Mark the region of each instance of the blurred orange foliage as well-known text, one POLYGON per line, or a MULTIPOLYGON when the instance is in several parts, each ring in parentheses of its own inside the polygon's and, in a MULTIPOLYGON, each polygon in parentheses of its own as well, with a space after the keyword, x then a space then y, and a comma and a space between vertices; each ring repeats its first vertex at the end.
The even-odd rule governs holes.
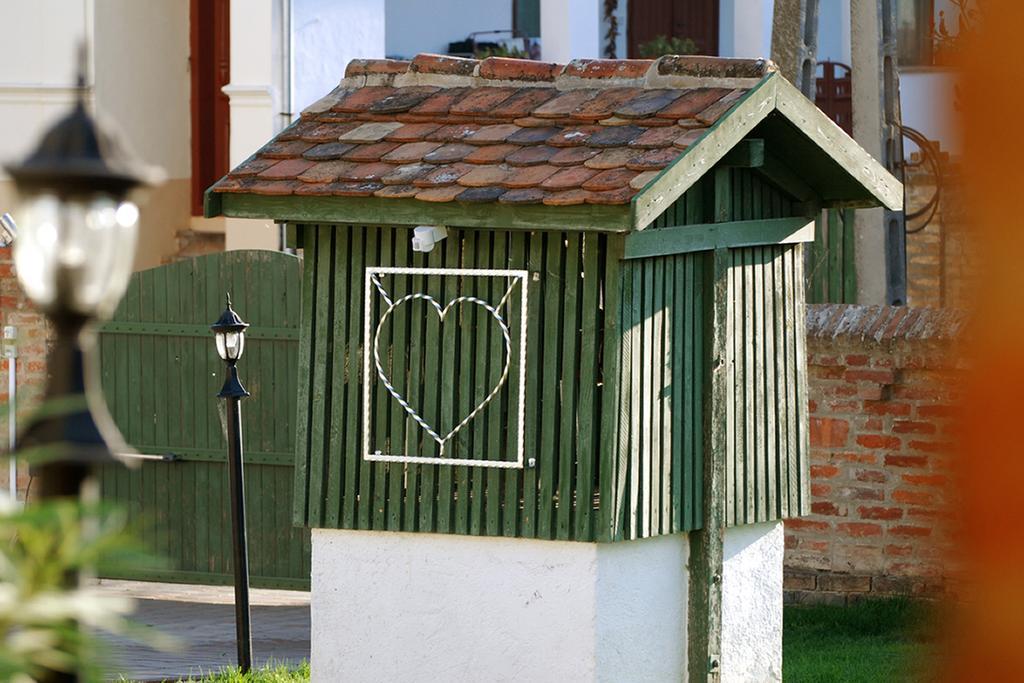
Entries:
POLYGON ((957 458, 963 490, 964 541, 960 561, 966 569, 967 585, 963 602, 949 630, 948 664, 944 667, 950 681, 1024 681, 1024 522, 1021 517, 1024 494, 1024 206, 1024 137, 1020 123, 1024 112, 1024 63, 1021 34, 1024 23, 1024 3, 1019 0, 989 0, 983 3, 983 23, 964 43, 960 99, 962 120, 967 207, 984 266, 977 288, 974 325, 968 336, 973 369, 965 392, 963 441, 957 458))

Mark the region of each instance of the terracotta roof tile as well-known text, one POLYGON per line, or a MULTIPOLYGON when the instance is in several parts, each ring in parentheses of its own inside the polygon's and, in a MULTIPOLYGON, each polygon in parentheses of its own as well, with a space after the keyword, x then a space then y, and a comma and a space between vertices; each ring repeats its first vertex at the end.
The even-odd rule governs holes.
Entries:
POLYGON ((437 130, 441 126, 436 123, 407 123, 388 134, 384 139, 394 142, 416 142, 422 140, 429 134, 437 130))
POLYGON ((588 191, 580 189, 574 189, 565 191, 548 193, 543 200, 543 204, 547 205, 556 206, 579 205, 585 203, 588 197, 592 194, 588 191))
POLYGON ((394 170, 381 178, 382 182, 387 185, 399 185, 411 183, 416 179, 435 169, 435 165, 423 163, 417 163, 415 164, 408 164, 394 167, 394 170))
POLYGON ((593 134, 602 130, 600 126, 577 126, 563 129, 546 139, 545 143, 552 146, 559 147, 571 147, 584 145, 593 134))
POLYGON ((596 170, 578 166, 576 167, 569 167, 560 169, 555 173, 539 184, 541 188, 549 190, 562 190, 569 189, 581 186, 583 183, 597 174, 596 170))
POLYGON ((354 148, 355 144, 336 142, 325 143, 318 144, 305 151, 302 156, 307 159, 317 161, 338 159, 354 148))
POLYGON ((477 203, 492 203, 498 200, 501 195, 505 192, 504 188, 493 186, 486 186, 484 187, 475 187, 467 189, 457 196, 456 200, 460 202, 477 203))
POLYGON ((452 142, 461 141, 479 129, 480 125, 473 123, 461 123, 459 124, 452 124, 443 126, 425 136, 425 140, 441 142, 452 142))
POLYGON ((617 107, 641 93, 642 89, 629 87, 631 88, 615 88, 601 91, 594 97, 582 103, 569 113, 569 118, 590 121, 595 121, 606 118, 612 115, 617 107))
POLYGON ((481 87, 472 90, 457 102, 453 104, 449 110, 450 114, 485 114, 490 112, 494 107, 507 99, 516 91, 512 88, 481 87))
POLYGON ((307 183, 325 183, 335 181, 346 173, 354 169, 358 165, 354 163, 342 161, 326 161, 317 163, 298 175, 298 179, 307 183))
POLYGON ((254 194, 282 196, 292 194, 294 190, 304 184, 296 180, 265 180, 255 179, 247 186, 246 191, 254 194))
POLYGON ((390 60, 355 60, 349 65, 347 80, 309 108, 270 143, 212 187, 215 192, 284 195, 349 196, 511 204, 624 204, 701 138, 755 82, 775 68, 762 61, 691 57, 665 57, 658 60, 577 60, 566 66, 504 58, 490 58, 482 62, 439 55, 420 55, 410 62, 390 60))
POLYGON ((641 190, 657 176, 659 175, 660 171, 646 171, 638 174, 630 181, 629 186, 635 190, 641 190))
POLYGON ((350 112, 354 113, 367 111, 374 103, 389 96, 394 92, 395 88, 379 86, 366 86, 353 91, 332 107, 332 111, 343 112, 350 112))
POLYGON ((637 155, 638 151, 627 147, 618 148, 603 150, 596 156, 583 162, 585 167, 601 170, 623 167, 631 159, 637 155))
POLYGON ((440 147, 442 143, 422 141, 402 144, 382 156, 380 160, 392 163, 406 164, 419 161, 423 159, 424 155, 431 152, 440 147))
POLYGON ((513 189, 535 187, 551 176, 561 170, 555 166, 541 165, 539 166, 532 166, 513 169, 501 183, 504 187, 513 189))
POLYGON ((464 162, 479 164, 491 164, 500 162, 504 160, 509 153, 522 149, 519 146, 510 144, 500 144, 498 145, 490 145, 477 148, 463 159, 464 162))
POLYGON ((289 179, 294 178, 314 164, 313 162, 299 158, 291 158, 293 159, 282 160, 259 173, 258 177, 262 179, 289 179))
POLYGON ((581 184, 584 189, 595 191, 603 191, 616 189, 627 186, 639 173, 622 168, 601 171, 581 184))
POLYGON ((600 192, 591 192, 586 199, 586 203, 590 204, 607 205, 627 204, 636 192, 631 188, 627 186, 617 189, 600 192))
POLYGON ((507 190, 498 200, 499 203, 508 204, 532 204, 541 203, 543 199, 547 196, 546 192, 534 187, 535 188, 513 189, 507 190))
POLYGON ((533 116, 541 118, 556 118, 569 116, 573 111, 599 94, 599 90, 587 89, 567 91, 533 110, 533 116))
POLYGON ((467 187, 483 187, 491 185, 499 185, 510 174, 510 169, 506 167, 488 165, 474 168, 458 179, 458 183, 467 187))
POLYGON ((730 93, 730 89, 724 88, 695 88, 686 91, 673 103, 657 112, 656 116, 672 119, 680 119, 691 118, 719 100, 724 96, 730 93))
POLYGON ((497 118, 516 118, 528 116, 534 109, 555 97, 558 93, 553 88, 537 87, 532 87, 521 89, 497 105, 490 111, 490 115, 497 118))
POLYGON ((522 147, 516 151, 509 154, 505 157, 506 163, 516 166, 529 166, 541 164, 546 162, 557 153, 558 149, 544 145, 532 145, 534 146, 522 147))
POLYGON ((381 162, 370 162, 372 163, 359 164, 342 172, 339 176, 339 181, 360 182, 370 180, 378 180, 392 172, 395 168, 394 165, 381 162))
POLYGON ((680 132, 678 128, 673 126, 658 128, 649 128, 638 137, 632 140, 629 144, 630 147, 649 149, 655 149, 673 145, 674 141, 680 137, 680 132))
POLYGON ((619 126, 615 127, 604 127, 599 131, 590 136, 587 142, 588 146, 605 148, 618 147, 629 144, 645 132, 643 128, 632 126, 619 126))
POLYGON ((466 189, 458 185, 448 185, 446 186, 439 186, 426 189, 422 189, 416 194, 416 199, 423 201, 434 202, 447 202, 452 201, 466 189))
POLYGON ((275 164, 280 163, 277 159, 258 157, 254 157, 247 160, 232 171, 232 176, 241 177, 257 175, 275 164))
POLYGON ((259 150, 258 154, 263 157, 275 159, 287 159, 299 156, 308 149, 312 147, 313 143, 304 142, 299 140, 285 141, 275 141, 269 143, 259 150))
POLYGON ((447 114, 452 104, 462 98, 469 90, 469 88, 461 87, 442 89, 416 106, 411 109, 409 113, 427 115, 440 115, 447 114))
POLYGON ((620 117, 627 118, 637 118, 653 115, 673 102, 684 93, 680 90, 648 90, 616 107, 614 114, 620 117))
POLYGON ((366 163, 376 161, 397 148, 400 143, 386 142, 379 142, 372 144, 355 145, 353 149, 343 155, 341 159, 352 161, 366 163))
POLYGON ((639 78, 644 76, 653 64, 653 60, 645 59, 576 59, 567 64, 563 72, 565 76, 602 79, 609 78, 639 78))
POLYGON ((648 150, 629 160, 625 166, 629 169, 638 171, 657 170, 663 168, 679 157, 679 152, 673 148, 663 148, 665 149, 648 150))
POLYGON ((389 95, 374 102, 367 108, 370 113, 397 113, 406 111, 419 104, 437 91, 438 87, 411 87, 399 88, 389 95))
POLYGON ((419 177, 413 180, 413 184, 419 187, 429 187, 449 185, 454 184, 459 178, 472 170, 472 166, 465 164, 448 164, 450 165, 439 166, 419 177))
POLYGON ((695 117, 697 120, 707 125, 711 125, 727 112, 746 91, 744 90, 736 89, 719 99, 713 104, 700 112, 695 117))
POLYGON ((423 156, 423 161, 430 163, 440 164, 460 161, 465 157, 476 149, 473 145, 462 143, 450 143, 439 147, 423 156))
POLYGON ((560 132, 560 128, 549 126, 546 127, 530 128, 522 128, 517 132, 511 135, 507 138, 507 142, 511 144, 522 145, 531 145, 543 143, 550 137, 560 132))
POLYGON ((465 137, 465 141, 471 144, 478 145, 488 145, 502 143, 510 136, 521 130, 519 126, 512 124, 496 124, 482 127, 465 137))
POLYGON ((356 143, 374 143, 383 139, 388 135, 402 126, 400 122, 367 122, 339 136, 338 140, 341 142, 356 143))
POLYGON ((482 78, 497 80, 534 81, 551 81, 562 72, 562 65, 536 61, 495 57, 489 57, 480 62, 479 75, 482 78))
POLYGON ((374 192, 374 196, 392 198, 411 198, 416 196, 422 189, 409 184, 401 185, 387 185, 374 192))

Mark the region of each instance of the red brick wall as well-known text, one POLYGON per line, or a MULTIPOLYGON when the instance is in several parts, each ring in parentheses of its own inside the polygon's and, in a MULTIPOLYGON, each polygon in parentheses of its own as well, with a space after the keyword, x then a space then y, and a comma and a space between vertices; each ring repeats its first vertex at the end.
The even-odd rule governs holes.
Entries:
POLYGON ((949 589, 953 576, 945 555, 955 536, 949 513, 954 502, 950 474, 953 405, 957 397, 958 376, 965 371, 956 357, 955 339, 963 322, 959 313, 922 309, 831 305, 808 306, 808 360, 811 461, 811 516, 786 522, 786 599, 845 602, 849 594, 933 594, 949 589))
MULTIPOLYGON (((17 412, 20 423, 29 415, 38 402, 44 388, 46 377, 46 350, 47 330, 43 316, 32 309, 31 305, 24 296, 17 281, 11 257, 11 248, 0 249, 0 326, 12 325, 16 327, 18 356, 16 362, 17 388, 17 412)), ((8 384, 9 380, 8 360, 4 358, 0 363, 0 403, 4 408, 0 421, 0 449, 4 452, 8 451, 9 436, 7 415, 9 406, 8 384)), ((3 458, 0 462, 0 491, 7 492, 9 479, 8 461, 3 458)), ((23 496, 27 480, 27 467, 22 463, 19 468, 18 487, 23 496)))

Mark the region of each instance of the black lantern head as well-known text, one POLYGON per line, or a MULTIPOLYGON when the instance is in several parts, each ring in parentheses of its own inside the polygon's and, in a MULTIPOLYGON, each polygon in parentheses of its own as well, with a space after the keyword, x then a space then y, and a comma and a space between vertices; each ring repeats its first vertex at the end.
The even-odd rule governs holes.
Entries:
POLYGON ((243 397, 249 395, 238 379, 236 364, 244 351, 245 339, 245 330, 249 327, 232 308, 230 295, 226 295, 226 308, 217 321, 209 327, 214 332, 217 354, 228 364, 228 376, 219 396, 226 398, 243 397))

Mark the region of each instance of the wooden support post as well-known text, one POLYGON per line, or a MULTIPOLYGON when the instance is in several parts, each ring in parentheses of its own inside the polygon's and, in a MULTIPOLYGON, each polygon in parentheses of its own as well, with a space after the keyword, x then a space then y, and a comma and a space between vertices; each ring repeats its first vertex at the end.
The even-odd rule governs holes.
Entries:
MULTIPOLYGON (((708 253, 705 269, 704 333, 705 337, 703 441, 703 491, 702 528, 690 533, 688 635, 688 670, 691 683, 718 682, 721 676, 723 547, 725 527, 726 408, 728 368, 726 322, 728 311, 728 274, 730 255, 728 248, 718 248, 708 253)), ((731 190, 728 169, 718 167, 715 171, 715 220, 726 221, 731 217, 731 190)))

